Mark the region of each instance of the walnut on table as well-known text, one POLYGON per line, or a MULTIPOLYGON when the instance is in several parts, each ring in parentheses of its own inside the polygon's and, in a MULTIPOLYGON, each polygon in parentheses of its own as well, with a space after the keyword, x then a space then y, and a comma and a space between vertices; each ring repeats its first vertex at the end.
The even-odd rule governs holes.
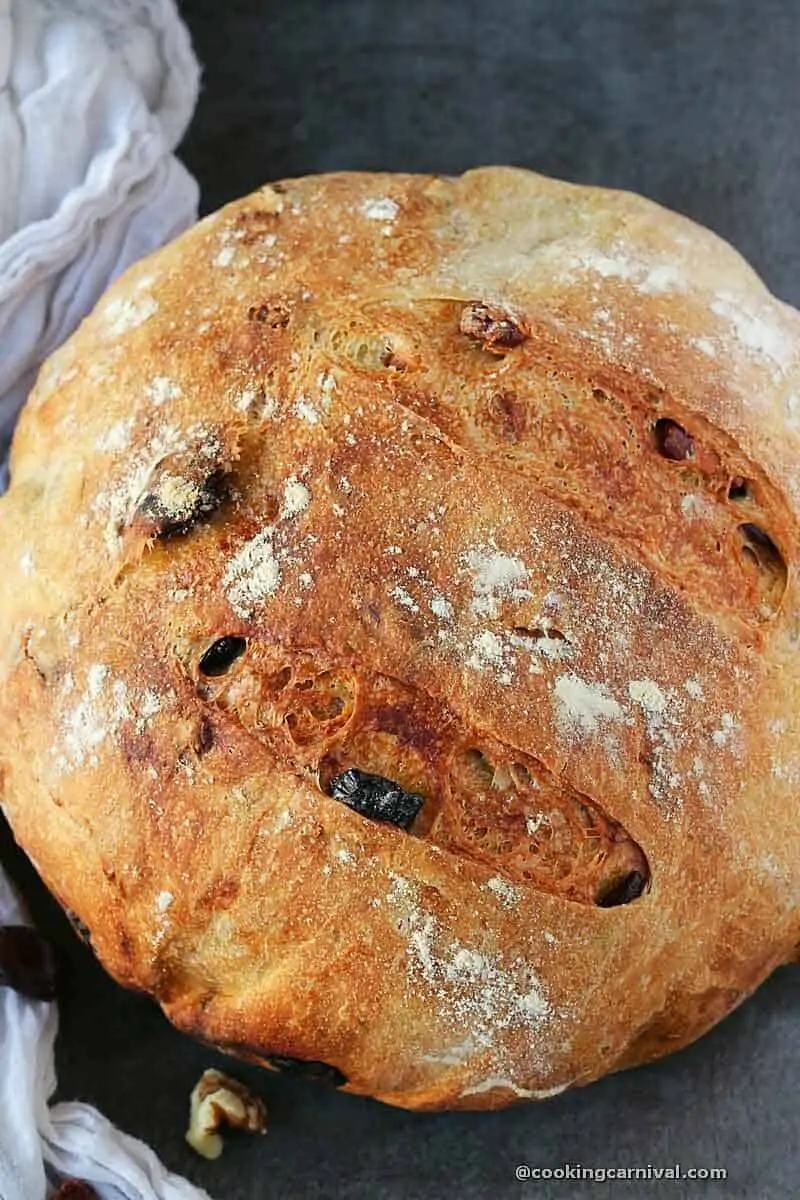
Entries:
POLYGON ((189 1127, 186 1134, 186 1140, 197 1153, 208 1159, 216 1159, 222 1154, 223 1140, 218 1131, 223 1125, 256 1133, 266 1134, 267 1124, 266 1107, 261 1099, 253 1095, 245 1085, 215 1069, 207 1069, 191 1094, 189 1127))

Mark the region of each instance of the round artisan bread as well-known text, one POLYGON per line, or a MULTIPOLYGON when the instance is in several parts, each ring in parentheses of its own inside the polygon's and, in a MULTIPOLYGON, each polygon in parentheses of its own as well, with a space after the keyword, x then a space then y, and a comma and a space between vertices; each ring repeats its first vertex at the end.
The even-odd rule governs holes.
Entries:
POLYGON ((480 169, 460 178, 343 174, 284 181, 230 205, 127 273, 42 372, 15 435, 11 488, 2 502, 0 706, 3 805, 17 837, 116 979, 153 995, 178 1027, 245 1057, 326 1077, 342 1088, 410 1108, 493 1107, 553 1093, 682 1047, 718 1020, 796 952, 800 936, 800 606, 797 586, 800 432, 800 316, 772 297, 732 249, 688 221, 632 195, 567 185, 517 169, 480 169))

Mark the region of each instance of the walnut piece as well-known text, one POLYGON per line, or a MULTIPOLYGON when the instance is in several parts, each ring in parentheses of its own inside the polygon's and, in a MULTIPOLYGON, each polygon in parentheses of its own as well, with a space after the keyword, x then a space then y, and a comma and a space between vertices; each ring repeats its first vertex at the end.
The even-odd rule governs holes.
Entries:
POLYGON ((502 354, 507 350, 521 345, 529 336, 529 329, 525 321, 498 305, 476 301, 466 304, 462 311, 459 324, 461 332, 472 340, 481 344, 483 349, 496 354, 502 354))
POLYGON ((197 1153, 210 1160, 217 1159, 223 1151, 223 1140, 218 1131, 223 1124, 251 1132, 265 1134, 267 1127, 267 1115, 264 1103, 250 1092, 243 1084, 215 1069, 207 1069, 191 1093, 189 1127, 186 1134, 186 1140, 197 1153))

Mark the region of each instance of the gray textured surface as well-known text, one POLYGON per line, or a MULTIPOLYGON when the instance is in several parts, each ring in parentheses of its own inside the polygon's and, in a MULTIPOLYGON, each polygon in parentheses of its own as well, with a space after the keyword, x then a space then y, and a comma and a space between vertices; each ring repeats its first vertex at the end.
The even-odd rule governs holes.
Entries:
MULTIPOLYGON (((206 68, 204 97, 183 153, 202 185, 206 211, 272 177, 336 168, 391 168, 452 172, 480 162, 512 162, 576 180, 633 188, 699 219, 733 241, 783 298, 800 302, 800 139, 796 138, 800 6, 793 0, 665 2, 661 0, 506 0, 503 4, 361 0, 186 0, 182 5, 206 68)), ((19 856, 5 846, 41 920, 67 948, 75 968, 62 1015, 59 1062, 62 1095, 92 1100, 124 1127, 152 1142, 169 1164, 205 1186, 217 1200, 385 1197, 426 1200, 448 1197, 692 1198, 780 1200, 800 1195, 796 1091, 800 1068, 800 968, 783 969, 746 1005, 697 1045, 666 1062, 613 1078, 545 1104, 488 1115, 416 1115, 241 1068, 241 1076, 256 1081, 271 1107, 271 1130, 266 1140, 232 1139, 220 1163, 204 1164, 182 1145, 187 1096, 200 1071, 217 1057, 173 1032, 147 1000, 117 990, 78 944, 19 856), (515 1165, 667 1166, 677 1160, 687 1166, 724 1165, 727 1183, 518 1183, 515 1165)))

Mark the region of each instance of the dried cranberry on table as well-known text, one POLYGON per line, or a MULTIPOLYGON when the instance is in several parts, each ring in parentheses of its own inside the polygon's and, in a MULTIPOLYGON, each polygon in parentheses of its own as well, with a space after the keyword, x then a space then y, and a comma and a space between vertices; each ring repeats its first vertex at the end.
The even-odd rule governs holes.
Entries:
POLYGON ((89 1184, 83 1181, 74 1179, 64 1181, 51 1198, 51 1200, 98 1200, 98 1195, 94 1188, 89 1184))

